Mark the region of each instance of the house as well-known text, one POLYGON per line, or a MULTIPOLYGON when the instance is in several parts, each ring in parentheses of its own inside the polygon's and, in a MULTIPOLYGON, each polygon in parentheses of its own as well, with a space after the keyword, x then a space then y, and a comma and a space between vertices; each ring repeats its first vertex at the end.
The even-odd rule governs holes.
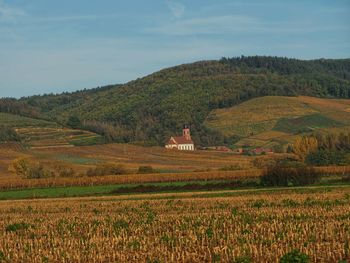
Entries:
POLYGON ((231 152, 233 151, 229 148, 225 146, 217 146, 216 149, 217 151, 226 152, 231 152))
POLYGON ((183 150, 194 151, 195 149, 194 144, 191 138, 189 126, 185 125, 184 124, 183 131, 183 135, 181 136, 172 136, 168 141, 165 146, 166 149, 174 149, 183 150))

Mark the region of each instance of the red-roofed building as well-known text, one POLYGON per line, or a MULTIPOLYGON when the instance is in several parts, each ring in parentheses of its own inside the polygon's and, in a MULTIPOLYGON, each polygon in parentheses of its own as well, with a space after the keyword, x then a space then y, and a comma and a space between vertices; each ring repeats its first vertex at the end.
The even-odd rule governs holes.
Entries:
POLYGON ((166 149, 173 149, 184 150, 193 151, 195 150, 194 145, 194 143, 191 138, 190 131, 190 129, 186 124, 183 129, 183 135, 181 136, 172 136, 168 141, 165 146, 166 149))

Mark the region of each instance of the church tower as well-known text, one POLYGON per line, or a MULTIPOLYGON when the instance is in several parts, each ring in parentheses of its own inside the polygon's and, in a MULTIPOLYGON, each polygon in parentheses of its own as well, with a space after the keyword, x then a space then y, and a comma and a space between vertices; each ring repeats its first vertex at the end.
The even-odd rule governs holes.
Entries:
POLYGON ((190 129, 188 125, 184 125, 183 130, 183 137, 187 138, 185 139, 187 140, 191 140, 190 129))

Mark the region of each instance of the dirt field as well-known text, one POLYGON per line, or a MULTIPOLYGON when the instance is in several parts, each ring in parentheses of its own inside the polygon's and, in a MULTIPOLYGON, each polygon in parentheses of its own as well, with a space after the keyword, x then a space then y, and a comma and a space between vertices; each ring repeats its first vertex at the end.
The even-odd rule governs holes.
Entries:
POLYGON ((87 169, 102 163, 110 163, 123 164, 129 169, 136 171, 139 166, 151 166, 163 173, 202 171, 219 169, 229 165, 234 165, 241 169, 248 169, 252 168, 251 162, 253 158, 245 156, 236 155, 231 153, 207 151, 184 152, 173 150, 169 150, 159 147, 145 147, 123 144, 113 144, 90 146, 62 147, 53 147, 33 149, 24 149, 15 144, 2 144, 0 147, 0 177, 15 176, 8 171, 9 167, 14 160, 19 157, 25 157, 40 161, 50 166, 60 164, 71 167, 78 173, 85 174, 87 169))

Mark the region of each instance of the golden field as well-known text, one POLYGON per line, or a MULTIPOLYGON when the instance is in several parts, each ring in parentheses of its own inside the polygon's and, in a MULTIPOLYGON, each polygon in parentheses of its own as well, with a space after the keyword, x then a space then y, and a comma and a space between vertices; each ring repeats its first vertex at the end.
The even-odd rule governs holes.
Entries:
MULTIPOLYGON (((173 174, 175 173, 161 174, 138 174, 116 175, 95 176, 91 177, 86 176, 76 177, 60 177, 36 179, 25 179, 16 177, 8 179, 3 178, 0 182, 0 190, 11 189, 19 189, 49 187, 87 186, 117 184, 129 184, 173 182, 203 181, 218 180, 232 180, 253 179, 257 179, 262 175, 264 170, 260 169, 249 169, 251 170, 227 171, 196 172, 190 173, 181 173, 173 174)), ((349 166, 347 170, 350 170, 349 166)))
MULTIPOLYGON (((265 170, 260 167, 254 167, 258 164, 263 165, 279 159, 294 156, 289 154, 276 154, 252 157, 223 152, 211 151, 202 151, 188 152, 164 149, 159 147, 145 147, 123 144, 114 144, 91 146, 79 146, 66 148, 54 147, 35 149, 25 149, 17 144, 2 144, 0 151, 0 189, 13 189, 47 187, 86 186, 116 184, 128 184, 151 183, 197 181, 222 180, 235 180, 256 179, 263 175, 265 170), (15 173, 12 168, 13 161, 19 158, 27 158, 33 161, 39 161, 46 167, 64 167, 74 169, 74 175, 67 177, 58 176, 39 179, 25 179, 15 173), (111 164, 122 164, 127 170, 127 174, 118 175, 86 176, 86 171, 91 167, 101 164, 111 164), (143 174, 137 174, 138 166, 149 165, 156 169, 157 173, 143 174), (224 171, 225 166, 230 170, 224 171)), ((350 172, 350 166, 332 166, 328 167, 316 167, 315 169, 322 174, 329 175, 343 175, 350 172)))
POLYGON ((255 158, 237 155, 230 153, 210 151, 200 151, 188 152, 172 150, 167 150, 160 147, 146 147, 124 144, 113 144, 89 146, 61 147, 32 148, 26 149, 16 144, 0 144, 0 176, 9 179, 9 176, 14 177, 8 169, 13 161, 17 158, 21 157, 39 161, 49 166, 60 165, 71 167, 79 174, 84 174, 88 168, 103 163, 114 163, 123 164, 128 169, 136 171, 139 166, 146 165, 151 166, 160 171, 166 173, 181 172, 204 171, 211 169, 218 169, 230 165, 235 165, 241 169, 248 169, 253 168, 251 162, 255 158))
POLYGON ((100 197, 15 201, 0 201, 0 257, 6 262, 278 262, 281 256, 295 248, 308 255, 312 262, 337 262, 341 260, 350 260, 350 187, 323 188, 312 187, 286 190, 247 190, 223 192, 138 195, 111 197, 100 197))

